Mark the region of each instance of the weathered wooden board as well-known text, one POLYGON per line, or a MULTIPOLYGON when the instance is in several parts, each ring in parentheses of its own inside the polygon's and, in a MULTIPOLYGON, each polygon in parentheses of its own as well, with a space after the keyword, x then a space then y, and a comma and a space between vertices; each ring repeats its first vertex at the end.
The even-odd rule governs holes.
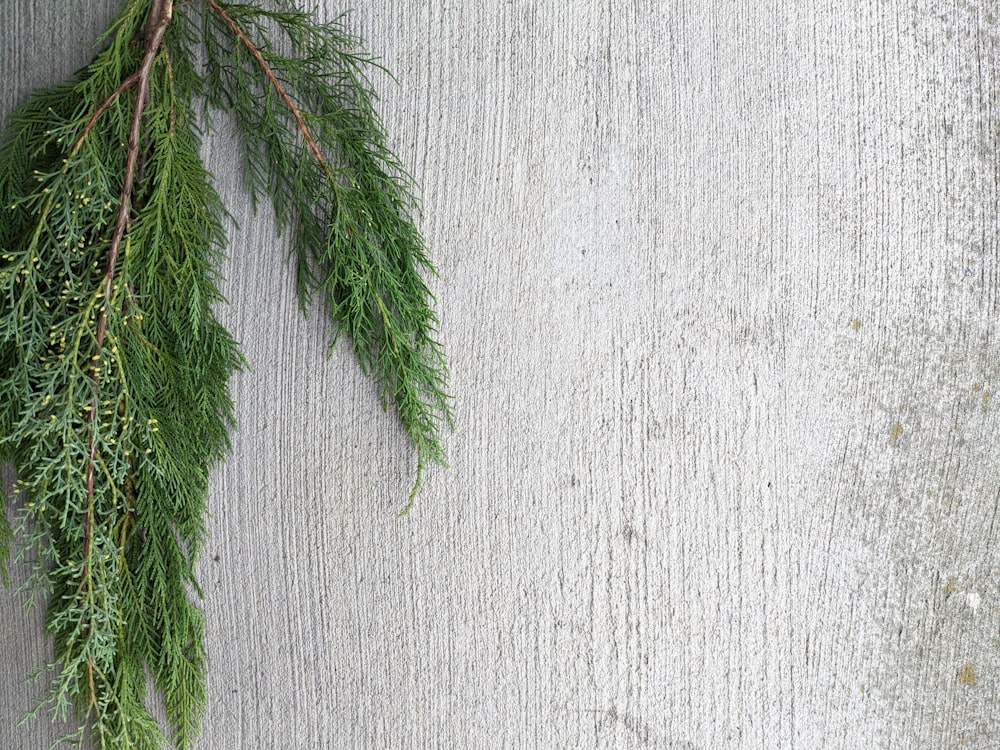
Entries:
MULTIPOLYGON (((452 467, 432 474, 413 514, 399 520, 414 463, 399 429, 344 351, 325 357, 329 329, 319 310, 303 322, 269 216, 253 217, 231 167, 236 155, 221 122, 206 154, 235 215, 224 318, 243 345, 252 369, 232 381, 240 423, 231 460, 215 473, 210 543, 201 570, 210 638, 210 701, 201 748, 325 748, 1000 748, 999 431, 1000 423, 1000 157, 1000 18, 992 0, 567 2, 379 0, 361 5, 349 19, 401 81, 385 84, 382 108, 397 149, 422 183, 426 235, 442 273, 433 283, 452 365, 458 427, 448 441, 452 467)), ((4 0, 2 111, 34 87, 61 79, 89 57, 87 45, 113 14, 114 0, 4 0)), ((14 725, 41 689, 20 679, 49 653, 36 611, 25 615, 17 596, 0 594, 0 748, 38 750, 57 734, 45 721, 14 725)), ((346 4, 324 0, 318 12, 333 18, 346 4)))

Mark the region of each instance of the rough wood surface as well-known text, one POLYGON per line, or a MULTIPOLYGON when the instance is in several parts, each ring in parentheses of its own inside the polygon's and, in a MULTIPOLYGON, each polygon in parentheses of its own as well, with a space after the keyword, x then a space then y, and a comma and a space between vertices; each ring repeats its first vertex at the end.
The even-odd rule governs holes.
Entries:
MULTIPOLYGON (((378 0, 361 4, 349 19, 401 81, 384 85, 383 110, 397 150, 422 183, 426 235, 442 274, 434 283, 453 369, 458 429, 447 441, 453 467, 432 473, 412 515, 399 521, 414 463, 402 435, 344 351, 325 359, 328 330, 319 311, 302 321, 271 219, 252 216, 230 166, 236 154, 223 131, 210 138, 206 154, 235 215, 224 316, 253 367, 232 382, 240 423, 232 457, 213 477, 211 538, 201 570, 210 638, 210 704, 200 747, 216 750, 324 748, 661 748, 1000 748, 999 527, 1000 297, 1000 22, 992 0, 567 2, 378 0)), ((33 87, 62 79, 89 56, 87 44, 113 15, 114 0, 4 0, 2 111, 33 87)), ((40 689, 20 679, 49 653, 37 611, 26 615, 15 595, 0 596, 0 748, 39 750, 57 733, 45 721, 14 725, 40 689)), ((332 18, 347 4, 323 0, 318 11, 332 18)))

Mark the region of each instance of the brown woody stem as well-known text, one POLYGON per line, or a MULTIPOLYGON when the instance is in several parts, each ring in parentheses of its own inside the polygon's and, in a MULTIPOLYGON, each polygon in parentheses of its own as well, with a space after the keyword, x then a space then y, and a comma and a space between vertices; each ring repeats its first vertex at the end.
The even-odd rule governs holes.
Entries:
POLYGON ((237 37, 255 58, 264 73, 294 118, 302 136, 319 164, 326 168, 326 162, 301 113, 264 58, 261 52, 254 44, 242 27, 214 0, 207 0, 207 3, 212 9, 237 37))
POLYGON ((95 111, 89 120, 73 148, 73 152, 77 151, 93 128, 101 115, 113 102, 122 92, 137 82, 139 78, 139 71, 125 79, 119 85, 95 111))
MULTIPOLYGON (((121 245, 130 217, 141 130, 142 115, 148 99, 150 86, 150 73, 164 34, 172 19, 172 0, 153 0, 144 30, 145 52, 139 69, 120 84, 113 93, 95 112, 85 129, 84 136, 88 133, 100 115, 125 88, 137 84, 135 105, 127 147, 127 157, 123 184, 115 227, 111 239, 105 268, 103 302, 98 313, 95 349, 91 369, 91 377, 96 387, 89 413, 90 437, 89 446, 90 452, 86 475, 88 506, 85 520, 81 593, 86 592, 89 575, 93 528, 95 472, 98 452, 96 436, 97 429, 99 365, 99 352, 104 342, 117 262, 121 245)), ((96 701, 92 676, 90 680, 91 703, 96 701)))

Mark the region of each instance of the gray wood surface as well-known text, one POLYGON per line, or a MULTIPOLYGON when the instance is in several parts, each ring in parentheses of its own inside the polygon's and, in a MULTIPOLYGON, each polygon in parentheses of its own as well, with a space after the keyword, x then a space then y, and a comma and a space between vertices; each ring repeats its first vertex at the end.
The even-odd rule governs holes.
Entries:
MULTIPOLYGON (((424 230, 441 273, 433 283, 452 369, 458 426, 447 442, 452 468, 432 472, 411 516, 398 520, 414 465, 401 431, 343 350, 326 359, 327 328, 320 309, 303 321, 270 216, 252 216, 231 167, 236 156, 223 125, 205 153, 235 216, 222 317, 241 342, 252 369, 232 380, 240 424, 231 458, 213 478, 211 536, 201 573, 209 631, 210 699, 200 748, 528 748, 713 750, 723 748, 1000 748, 1000 558, 998 554, 1000 343, 996 327, 1000 276, 1000 19, 991 0, 529 1, 376 0, 360 4, 349 20, 401 81, 383 84, 382 108, 396 148, 423 185, 424 230)), ((33 87, 61 80, 89 57, 88 45, 113 14, 113 0, 3 0, 1 104, 4 112, 33 87)), ((14 725, 41 689, 21 679, 49 653, 37 612, 25 614, 17 596, 0 593, 0 748, 39 750, 57 733, 45 721, 14 725)), ((323 0, 320 15, 333 18, 348 4, 323 0)))

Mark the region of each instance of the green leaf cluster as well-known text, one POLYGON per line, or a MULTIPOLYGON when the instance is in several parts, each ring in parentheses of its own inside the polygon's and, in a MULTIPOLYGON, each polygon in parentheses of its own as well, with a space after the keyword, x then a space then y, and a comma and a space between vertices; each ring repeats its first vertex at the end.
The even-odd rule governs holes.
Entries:
POLYGON ((337 336, 346 333, 362 366, 377 381, 384 406, 395 404, 418 455, 417 478, 404 514, 411 506, 425 464, 445 461, 439 437, 441 421, 451 424, 445 356, 433 333, 438 324, 422 274, 434 272, 422 237, 409 217, 416 208, 413 182, 388 147, 384 127, 376 112, 369 73, 381 69, 371 58, 356 52, 360 45, 340 21, 320 25, 287 2, 278 2, 276 10, 218 2, 223 12, 205 14, 206 90, 212 104, 231 113, 244 144, 243 175, 252 196, 271 198, 280 229, 291 231, 300 301, 304 311, 315 294, 329 305, 337 336))
MULTIPOLYGON (((394 404, 418 453, 417 485, 427 461, 443 462, 439 428, 450 421, 444 354, 433 337, 436 321, 422 274, 434 271, 410 215, 416 209, 411 182, 387 147, 367 74, 373 65, 341 23, 321 24, 282 1, 266 7, 206 1, 172 5, 168 0, 129 0, 108 31, 93 62, 64 84, 38 91, 14 111, 0 140, 0 456, 17 466, 18 532, 34 568, 25 590, 48 596, 46 628, 56 644, 51 693, 36 709, 79 718, 78 744, 92 738, 101 749, 192 748, 206 703, 204 631, 195 567, 203 546, 209 470, 227 454, 233 419, 227 378, 244 364, 237 345, 212 312, 220 301, 217 269, 225 247, 224 207, 199 156, 203 120, 193 107, 197 101, 232 112, 245 149, 244 176, 254 199, 269 198, 281 227, 291 233, 302 308, 317 296, 327 303, 338 333, 347 334, 362 366, 377 381, 385 404, 394 404), (170 732, 165 733, 146 707, 147 671, 165 703, 170 732)), ((14 533, 5 514, 0 513, 0 572, 5 577, 14 533)))

